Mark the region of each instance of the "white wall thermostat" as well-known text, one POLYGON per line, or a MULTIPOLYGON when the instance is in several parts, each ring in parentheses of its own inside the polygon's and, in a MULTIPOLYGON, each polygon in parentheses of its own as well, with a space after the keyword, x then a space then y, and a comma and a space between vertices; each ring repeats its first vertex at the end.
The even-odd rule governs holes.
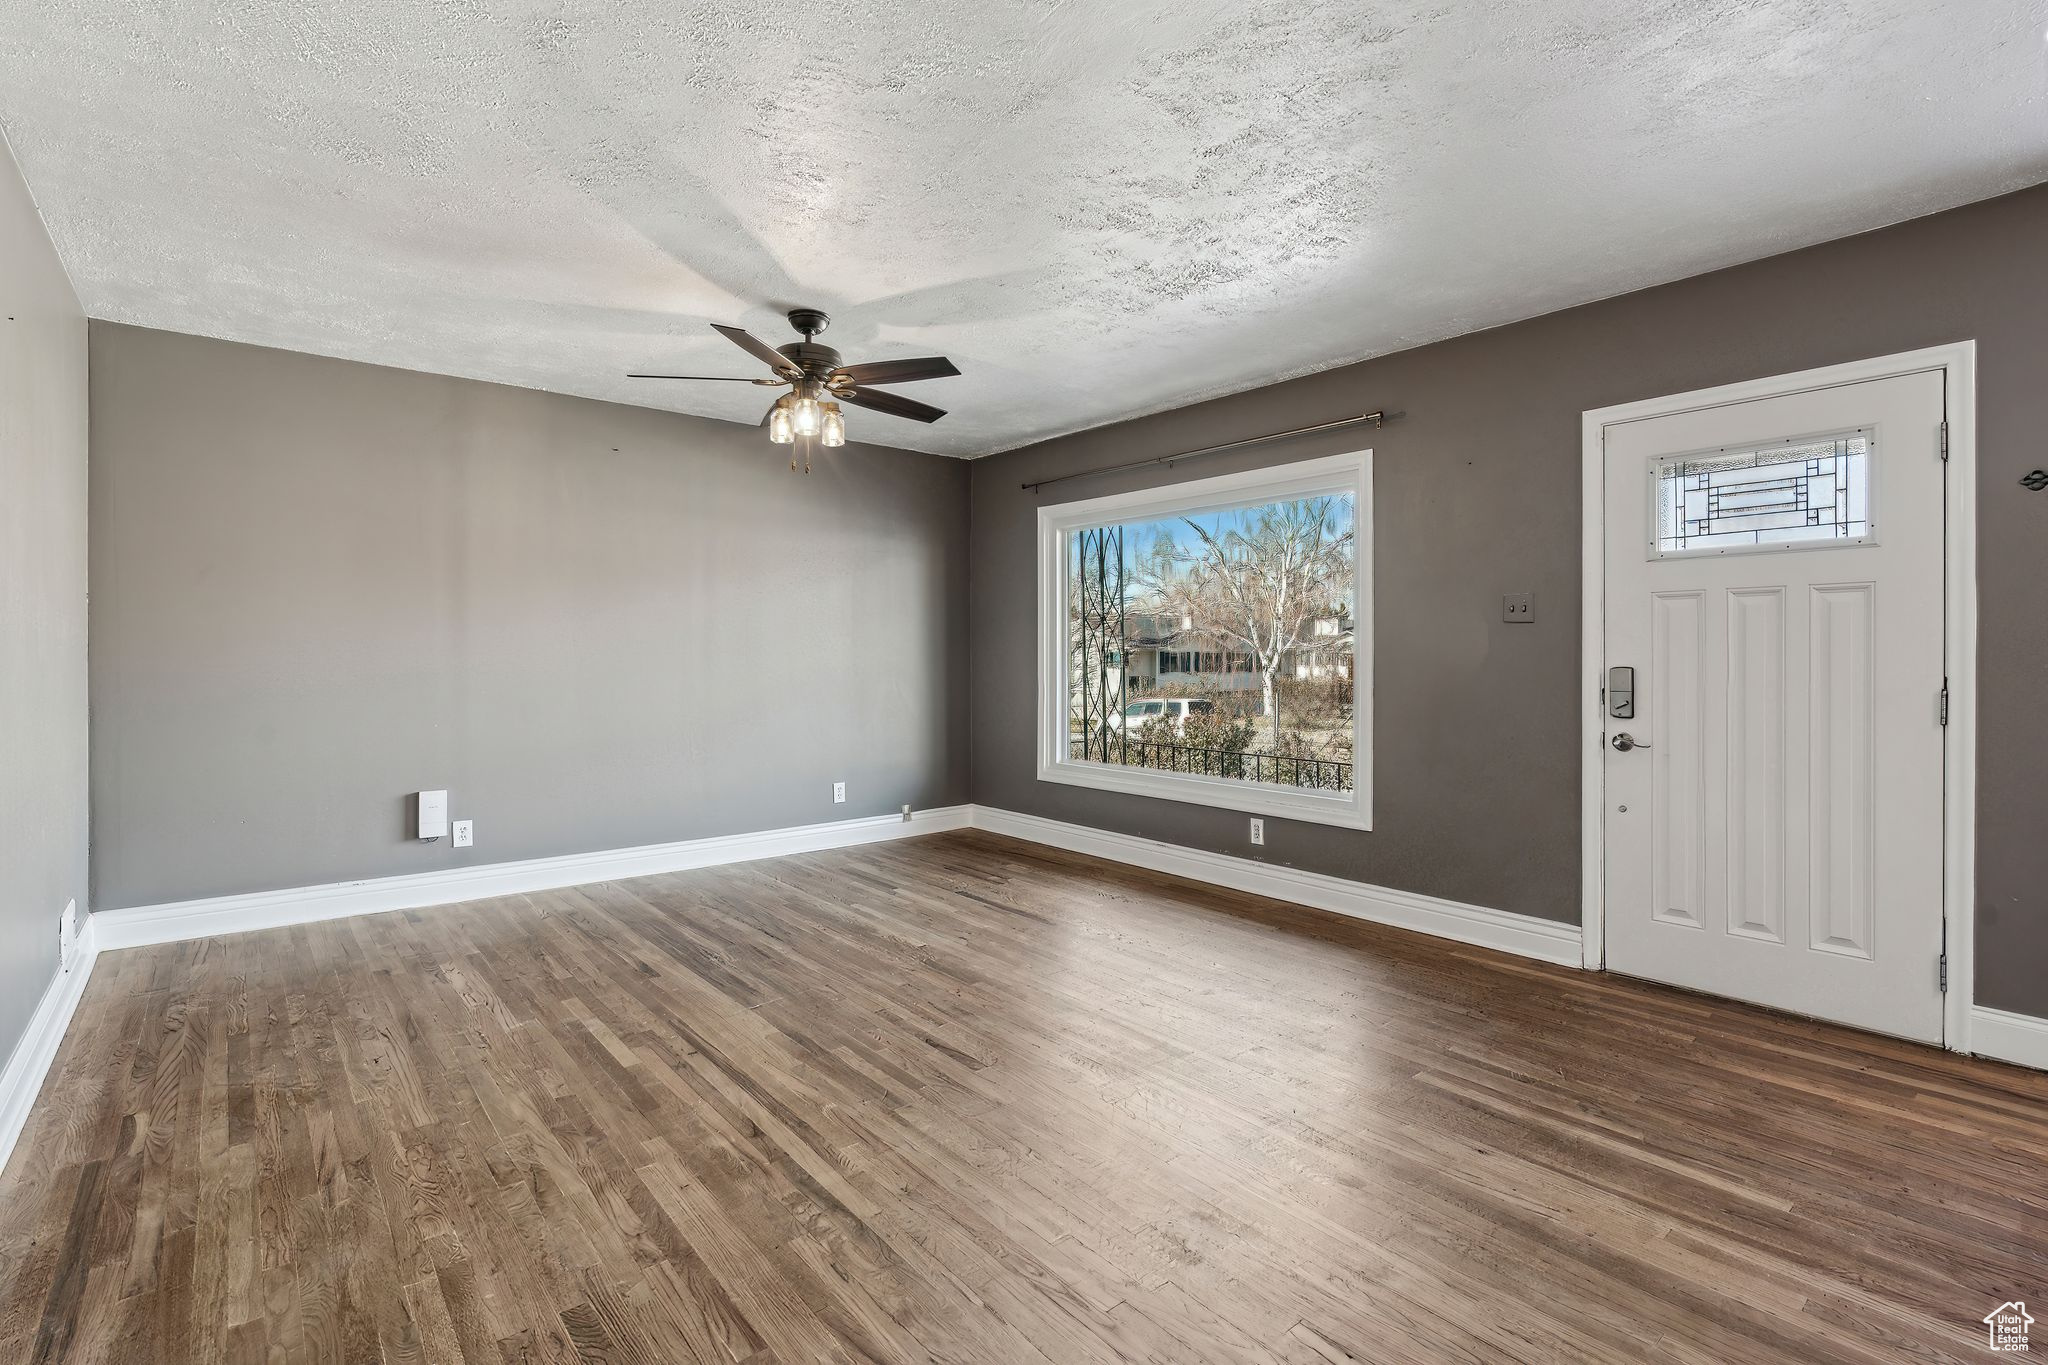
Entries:
POLYGON ((417 794, 417 838, 423 841, 439 839, 448 834, 448 795, 447 790, 422 791, 417 794))

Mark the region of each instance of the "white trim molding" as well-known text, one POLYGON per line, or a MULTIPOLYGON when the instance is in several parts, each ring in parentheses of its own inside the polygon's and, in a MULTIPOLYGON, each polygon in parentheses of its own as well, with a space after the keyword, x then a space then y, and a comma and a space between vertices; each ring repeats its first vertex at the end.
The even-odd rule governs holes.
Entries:
MULTIPOLYGON (((886 816, 673 843, 95 913, 84 918, 71 966, 52 981, 0 1077, 0 1171, 4 1169, 53 1064, 101 952, 388 911, 424 907, 925 835, 969 827, 1338 914, 1571 967, 1591 959, 1577 926, 989 807, 961 805, 916 812, 910 820, 886 816)), ((2048 1020, 1982 1007, 1971 1010, 1973 1049, 1979 1056, 2048 1070, 2048 1020)))
POLYGON ((1978 1056, 2048 1071, 2048 1019, 1976 1005, 1970 1012, 1970 1051, 1978 1056))
POLYGON ((1942 372, 1947 430, 1945 660, 1951 718, 1944 730, 1944 896, 1948 988, 1944 1003, 1943 1047, 1970 1053, 1973 1028, 1991 1011, 1973 1010, 1977 656, 1977 494, 1975 341, 1966 341, 1586 411, 1582 414, 1582 917, 1585 966, 1604 967, 1604 718, 1599 700, 1604 658, 1605 427, 1620 423, 1929 371, 1942 372))
POLYGON ((1579 967, 1582 956, 1579 927, 1553 921, 1147 839, 985 806, 975 807, 975 828, 1367 921, 1398 927, 1561 965, 1579 967))
POLYGON ((104 911, 93 916, 100 952, 367 914, 417 908, 852 846, 965 828, 972 824, 972 807, 962 805, 915 812, 910 819, 889 815, 709 838, 104 911))
POLYGON ((70 968, 60 970, 45 992, 0 1076, 0 1172, 3 1172, 44 1083, 91 976, 98 952, 93 916, 84 915, 73 950, 70 968))
POLYGON ((1037 676, 1037 776, 1039 780, 1223 808, 1252 814, 1369 830, 1372 822, 1373 648, 1373 451, 1363 450, 1039 508, 1036 520, 1038 640, 1034 665, 1037 676), (1353 786, 1348 795, 1070 758, 1068 535, 1083 528, 1167 516, 1200 513, 1322 494, 1348 494, 1353 498, 1355 537, 1353 660, 1353 786))

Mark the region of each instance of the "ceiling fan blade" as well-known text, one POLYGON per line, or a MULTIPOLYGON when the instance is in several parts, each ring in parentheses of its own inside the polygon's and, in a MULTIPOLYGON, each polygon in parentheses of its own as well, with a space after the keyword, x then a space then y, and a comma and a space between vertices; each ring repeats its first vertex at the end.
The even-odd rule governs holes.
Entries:
POLYGON ((760 359, 778 373, 795 372, 797 368, 789 359, 742 329, 713 323, 713 328, 726 338, 760 359))
POLYGON ((961 371, 946 357, 921 358, 863 363, 840 367, 834 377, 843 376, 858 385, 891 384, 958 375, 961 371))
POLYGON ((946 415, 944 410, 884 391, 874 391, 855 388, 837 391, 835 396, 841 401, 872 410, 928 423, 933 422, 946 415))
POLYGON ((625 377, 637 379, 691 380, 695 381, 740 382, 755 384, 766 382, 758 379, 724 376, 680 375, 633 373, 625 377))

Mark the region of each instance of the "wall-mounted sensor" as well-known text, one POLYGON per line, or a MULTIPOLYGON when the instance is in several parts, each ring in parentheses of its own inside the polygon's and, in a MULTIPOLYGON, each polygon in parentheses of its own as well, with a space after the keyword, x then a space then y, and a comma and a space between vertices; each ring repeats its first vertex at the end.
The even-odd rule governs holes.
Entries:
POLYGON ((448 795, 447 790, 422 791, 417 794, 417 838, 422 841, 435 840, 446 836, 448 832, 448 795))

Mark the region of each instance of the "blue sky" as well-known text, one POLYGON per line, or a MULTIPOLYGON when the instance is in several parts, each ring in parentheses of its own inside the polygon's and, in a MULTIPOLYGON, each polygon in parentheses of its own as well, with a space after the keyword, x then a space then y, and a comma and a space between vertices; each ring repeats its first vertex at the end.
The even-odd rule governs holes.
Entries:
MULTIPOLYGON (((1201 543, 1186 523, 1190 520, 1212 534, 1220 536, 1230 530, 1249 525, 1255 513, 1268 504, 1197 514, 1190 518, 1174 517, 1122 523, 1125 569, 1132 573, 1151 551, 1154 542, 1162 540, 1182 551, 1197 552, 1201 543)), ((1353 529, 1356 500, 1350 494, 1331 495, 1331 534, 1341 535, 1353 529)), ((1079 546, 1077 537, 1074 552, 1078 558, 1079 546)))

